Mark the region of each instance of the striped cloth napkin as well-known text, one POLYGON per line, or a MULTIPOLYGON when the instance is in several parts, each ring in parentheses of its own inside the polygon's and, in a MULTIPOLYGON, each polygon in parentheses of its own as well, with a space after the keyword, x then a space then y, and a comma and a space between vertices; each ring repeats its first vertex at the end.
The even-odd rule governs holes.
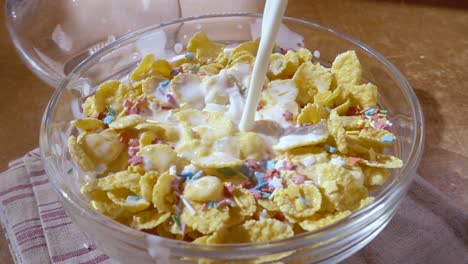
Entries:
MULTIPOLYGON (((10 162, 8 171, 0 174, 0 219, 9 243, 11 251, 16 263, 73 263, 88 264, 107 263, 111 264, 119 262, 111 259, 97 248, 90 239, 74 225, 62 206, 53 190, 43 169, 38 149, 30 152, 23 158, 10 162)), ((352 264, 362 263, 468 263, 468 212, 452 204, 451 200, 420 177, 416 176, 407 196, 389 225, 367 246, 343 262, 352 264)))

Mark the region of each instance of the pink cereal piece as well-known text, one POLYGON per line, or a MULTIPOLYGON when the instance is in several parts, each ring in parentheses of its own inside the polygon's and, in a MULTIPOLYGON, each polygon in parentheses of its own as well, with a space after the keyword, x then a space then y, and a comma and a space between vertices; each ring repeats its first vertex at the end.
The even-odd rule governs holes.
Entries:
POLYGON ((201 208, 201 211, 206 211, 206 210, 208 207, 208 203, 205 202, 205 204, 204 202, 201 208))
POLYGON ((259 163, 254 160, 250 159, 248 159, 247 161, 246 159, 246 164, 250 169, 255 170, 259 170, 261 167, 259 163))
POLYGON ((129 139, 128 144, 128 145, 132 147, 136 147, 139 146, 139 140, 134 138, 133 139, 129 139))
POLYGON ((138 146, 136 147, 130 147, 128 148, 128 152, 129 156, 133 157, 134 156, 139 152, 140 148, 138 146))
POLYGON ((260 191, 256 190, 248 190, 251 192, 255 199, 261 199, 262 197, 260 191))
POLYGON ((286 121, 290 122, 293 121, 294 116, 293 113, 288 110, 284 111, 286 112, 282 112, 284 113, 282 114, 286 121))
POLYGON ((177 107, 177 102, 175 98, 170 94, 167 94, 166 97, 168 101, 171 105, 172 109, 173 108, 177 107))
POLYGON ((296 170, 297 168, 297 164, 294 164, 288 163, 285 168, 287 170, 296 170))
POLYGON ((291 180, 296 184, 300 184, 304 183, 305 179, 305 176, 300 174, 298 174, 296 173, 292 178, 291 180))
POLYGON ((131 158, 129 160, 130 165, 135 166, 143 163, 143 157, 134 155, 135 156, 131 156, 131 158))
POLYGON ((388 124, 384 123, 377 123, 375 124, 376 128, 380 129, 384 129, 388 128, 388 124))
POLYGON ((348 157, 348 159, 347 160, 349 165, 353 166, 362 159, 358 157, 348 157))

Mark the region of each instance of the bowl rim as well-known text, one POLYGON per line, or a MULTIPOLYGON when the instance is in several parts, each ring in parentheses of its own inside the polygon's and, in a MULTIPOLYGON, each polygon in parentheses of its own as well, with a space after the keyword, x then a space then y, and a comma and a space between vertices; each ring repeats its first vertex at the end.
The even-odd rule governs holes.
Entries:
MULTIPOLYGON (((202 252, 206 255, 212 251, 228 253, 234 250, 237 255, 241 253, 246 256, 258 253, 267 248, 269 253, 275 253, 298 248, 327 240, 345 232, 353 223, 381 207, 384 201, 398 195, 403 195, 408 188, 414 176, 423 152, 424 132, 423 114, 417 97, 409 83, 393 64, 380 54, 359 40, 317 23, 308 21, 302 19, 284 16, 282 21, 293 22, 328 32, 354 44, 372 56, 385 66, 397 80, 402 87, 410 103, 411 110, 414 120, 412 124, 415 129, 412 135, 412 143, 408 160, 400 170, 401 172, 397 180, 392 181, 376 198, 374 202, 355 212, 344 219, 320 229, 296 235, 292 237, 268 242, 202 245, 162 237, 140 231, 119 223, 96 211, 87 209, 71 198, 67 191, 60 188, 53 178, 51 168, 44 166, 55 190, 63 200, 82 212, 85 216, 96 224, 110 230, 130 236, 135 240, 139 240, 143 237, 149 237, 172 249, 183 248, 194 254, 202 252)), ((161 23, 146 27, 123 36, 115 41, 109 44, 87 58, 68 74, 55 91, 47 106, 41 125, 40 136, 40 152, 44 164, 48 163, 47 158, 47 153, 51 153, 49 144, 50 126, 50 120, 53 115, 55 107, 63 92, 75 75, 79 74, 86 66, 94 63, 109 51, 143 34, 168 26, 186 22, 214 18, 232 18, 244 17, 261 18, 263 14, 242 12, 234 12, 230 13, 218 13, 174 19, 161 23)))

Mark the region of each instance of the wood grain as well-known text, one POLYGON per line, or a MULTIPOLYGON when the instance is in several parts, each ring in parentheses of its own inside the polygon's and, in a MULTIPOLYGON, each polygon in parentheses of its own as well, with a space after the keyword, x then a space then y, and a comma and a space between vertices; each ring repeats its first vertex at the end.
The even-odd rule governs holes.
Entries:
MULTIPOLYGON (((468 209, 468 173, 468 107, 467 90, 468 76, 468 8, 464 1, 345 1, 338 0, 323 1, 289 0, 287 15, 317 22, 354 37, 369 45, 389 59, 406 77, 418 95, 425 116, 426 128, 426 145, 419 172, 422 176, 445 193, 461 206, 468 209)), ((5 170, 8 161, 20 156, 38 145, 38 132, 43 111, 53 91, 30 72, 20 60, 8 38, 4 23, 0 27, 0 78, 2 85, 0 89, 0 97, 2 101, 0 105, 0 170, 5 170)), ((7 244, 0 234, 0 263, 12 263, 7 244)), ((4 13, 2 9, 0 14, 2 22, 4 13)))

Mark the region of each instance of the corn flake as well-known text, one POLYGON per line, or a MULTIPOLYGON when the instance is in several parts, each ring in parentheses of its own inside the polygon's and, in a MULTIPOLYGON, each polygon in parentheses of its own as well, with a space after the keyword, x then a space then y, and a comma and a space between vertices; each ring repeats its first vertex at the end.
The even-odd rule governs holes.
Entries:
POLYGON ((362 70, 361 65, 358 59, 355 51, 348 51, 338 55, 335 59, 332 65, 331 70, 335 77, 338 85, 353 85, 361 83, 362 70))
POLYGON ((314 124, 319 123, 321 119, 319 107, 318 105, 310 103, 307 104, 307 105, 303 107, 300 113, 297 118, 297 122, 300 124, 314 124))
POLYGON ((330 71, 326 68, 318 64, 313 64, 310 62, 305 62, 299 67, 292 78, 299 90, 299 94, 302 95, 296 98, 297 102, 302 106, 312 102, 315 95, 319 92, 329 91, 332 79, 332 75, 330 71))
POLYGON ((172 66, 168 61, 160 59, 156 60, 153 54, 147 54, 143 59, 134 71, 130 74, 129 78, 133 81, 140 81, 152 76, 157 76, 165 78, 170 80, 171 76, 172 66))
POLYGON ((151 145, 143 146, 137 154, 139 156, 143 156, 143 163, 146 170, 155 170, 160 172, 168 170, 171 165, 175 162, 177 158, 177 154, 169 145, 163 144, 153 144, 151 145))
POLYGON ((174 210, 172 206, 175 203, 176 195, 171 186, 172 181, 177 177, 166 172, 159 177, 153 189, 152 200, 154 207, 160 212, 173 212, 174 210))
POLYGON ((104 127, 104 125, 102 121, 94 118, 83 118, 85 119, 80 119, 72 121, 72 125, 84 131, 94 131, 98 129, 103 129, 104 127))
POLYGON ((242 229, 246 231, 248 235, 249 241, 238 241, 241 242, 265 242, 277 240, 292 237, 294 233, 290 225, 274 219, 261 219, 259 220, 251 220, 247 221, 242 225, 242 229))
POLYGON ((256 133, 250 132, 241 132, 238 136, 239 141, 240 153, 240 158, 244 160, 247 159, 259 160, 263 159, 263 157, 266 147, 265 143, 262 137, 256 133))
POLYGON ((122 196, 118 194, 120 193, 116 193, 109 191, 111 192, 107 192, 107 195, 112 202, 128 211, 132 213, 134 213, 142 211, 146 209, 150 206, 149 202, 143 199, 140 199, 136 201, 129 201, 126 199, 128 195, 122 196))
POLYGON ((330 116, 328 120, 328 129, 331 135, 335 141, 338 149, 341 153, 345 154, 349 151, 348 150, 346 142, 346 134, 343 125, 339 116, 336 112, 335 110, 331 110, 330 116))
POLYGON ((280 210, 284 215, 294 219, 298 219, 311 216, 314 214, 320 209, 322 201, 322 197, 320 192, 318 188, 313 185, 305 184, 298 185, 294 184, 290 184, 286 189, 279 189, 273 199, 273 202, 278 206, 280 210))
POLYGON ((95 165, 93 161, 86 153, 81 143, 77 142, 77 141, 76 137, 72 136, 70 136, 67 142, 69 151, 72 157, 77 163, 84 171, 90 171, 94 169, 95 165))
POLYGON ((319 214, 315 215, 310 218, 305 220, 301 222, 299 222, 299 224, 304 230, 309 231, 314 231, 316 230, 332 224, 341 220, 345 218, 351 214, 351 211, 343 211, 341 212, 336 212, 332 214, 325 214, 327 215, 319 214))
POLYGON ((150 210, 143 211, 133 215, 133 219, 131 225, 134 228, 138 230, 145 230, 152 229, 158 226, 167 220, 168 220, 171 214, 169 212, 161 213, 154 209, 150 209, 150 210))
POLYGON ((212 112, 200 111, 192 109, 187 110, 183 110, 175 114, 176 118, 181 122, 191 129, 198 137, 210 142, 214 141, 220 138, 230 135, 232 131, 232 124, 231 120, 222 113, 218 112, 212 112))
POLYGON ((227 224, 231 226, 241 223, 244 219, 250 217, 255 213, 256 209, 256 201, 252 194, 247 190, 243 188, 237 188, 232 198, 237 206, 230 208, 230 219, 227 224))
POLYGON ((93 160, 96 163, 102 162, 107 163, 111 162, 118 158, 121 153, 124 149, 124 144, 119 140, 119 136, 116 132, 111 129, 107 129, 98 133, 84 134, 80 141, 84 150, 93 160))
POLYGON ((151 171, 147 172, 140 178, 139 183, 141 192, 141 196, 147 201, 151 202, 152 200, 153 189, 157 181, 159 174, 159 173, 154 171, 151 171))
POLYGON ((193 36, 189 41, 187 47, 187 51, 193 53, 198 60, 205 63, 210 60, 213 61, 217 58, 219 54, 223 52, 225 45, 213 42, 207 37, 205 33, 197 32, 193 36))
POLYGON ((403 161, 398 158, 394 156, 390 155, 376 154, 375 161, 371 160, 361 159, 359 162, 366 165, 367 166, 377 168, 401 168, 403 165, 403 161))
POLYGON ((119 118, 110 124, 109 127, 113 129, 125 129, 130 128, 145 121, 145 118, 141 116, 136 114, 131 114, 133 115, 124 116, 120 118, 119 118))
POLYGON ((83 111, 86 117, 97 117, 99 114, 98 110, 96 108, 96 104, 95 97, 94 95, 87 98, 86 99, 82 106, 83 107, 83 111))
POLYGON ((203 234, 210 234, 220 230, 226 227, 226 223, 229 221, 230 217, 229 210, 231 209, 227 206, 223 206, 218 208, 207 207, 205 211, 202 211, 203 203, 193 202, 192 205, 196 212, 193 216, 185 206, 181 215, 181 220, 185 223, 190 227, 198 231, 203 234))

